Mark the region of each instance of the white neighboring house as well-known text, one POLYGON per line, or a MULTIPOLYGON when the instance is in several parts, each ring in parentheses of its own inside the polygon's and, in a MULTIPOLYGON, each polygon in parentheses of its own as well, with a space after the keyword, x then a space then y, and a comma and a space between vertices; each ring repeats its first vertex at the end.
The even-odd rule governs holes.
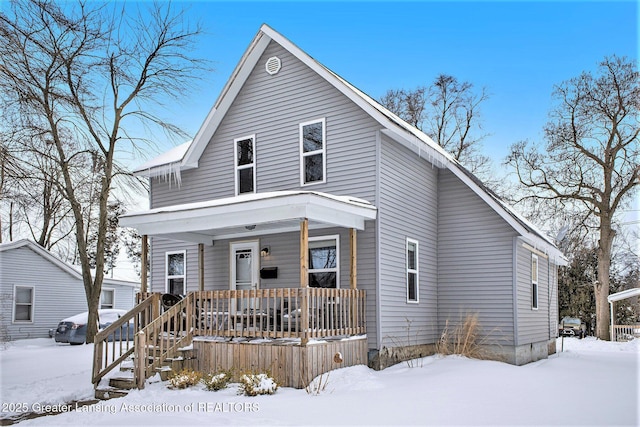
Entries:
MULTIPOLYGON (((49 337, 49 330, 56 327, 60 320, 88 310, 81 273, 72 266, 62 261, 48 251, 32 241, 24 239, 0 245, 0 332, 3 340, 49 337)), ((103 283, 100 308, 113 308, 129 310, 134 306, 136 292, 139 287, 139 282, 106 278, 103 283)))

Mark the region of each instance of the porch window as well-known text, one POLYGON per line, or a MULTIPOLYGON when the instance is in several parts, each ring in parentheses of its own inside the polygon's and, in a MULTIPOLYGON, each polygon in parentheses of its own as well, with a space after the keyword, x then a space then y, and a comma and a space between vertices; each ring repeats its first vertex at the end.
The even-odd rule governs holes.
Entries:
POLYGON ((14 286, 14 311, 13 322, 33 322, 34 289, 33 287, 21 286, 14 286))
POLYGON ((309 286, 321 288, 339 288, 339 235, 333 235, 335 236, 309 237, 309 286))
POLYGON ((251 136, 240 138, 234 140, 235 168, 235 187, 236 195, 247 193, 255 193, 256 183, 255 152, 255 134, 251 136))
POLYGON ((531 266, 531 279, 532 287, 531 285, 532 301, 532 309, 537 310, 538 308, 538 256, 532 253, 531 266))
POLYGON ((186 251, 181 251, 179 252, 167 252, 166 257, 166 291, 171 294, 178 295, 185 295, 186 267, 186 251))
POLYGON ((306 185, 325 182, 326 178, 326 141, 325 118, 300 124, 300 165, 301 163, 300 173, 301 185, 306 185))
POLYGON ((103 289, 101 293, 101 297, 100 308, 103 309, 112 309, 116 307, 114 307, 115 295, 115 290, 113 289, 103 289))
POLYGON ((411 303, 415 303, 419 302, 419 279, 418 256, 418 242, 415 240, 407 238, 406 243, 406 272, 407 294, 407 302, 411 303))

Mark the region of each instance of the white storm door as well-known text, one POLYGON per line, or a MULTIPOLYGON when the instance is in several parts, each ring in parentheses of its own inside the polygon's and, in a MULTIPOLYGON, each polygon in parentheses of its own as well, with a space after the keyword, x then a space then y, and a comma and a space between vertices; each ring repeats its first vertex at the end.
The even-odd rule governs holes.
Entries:
MULTIPOLYGON (((231 262, 231 273, 230 290, 257 290, 259 287, 259 241, 253 241, 251 242, 244 242, 232 243, 230 256, 231 262)), ((236 309, 243 311, 247 308, 258 308, 254 306, 258 298, 242 298, 237 301, 236 309)))

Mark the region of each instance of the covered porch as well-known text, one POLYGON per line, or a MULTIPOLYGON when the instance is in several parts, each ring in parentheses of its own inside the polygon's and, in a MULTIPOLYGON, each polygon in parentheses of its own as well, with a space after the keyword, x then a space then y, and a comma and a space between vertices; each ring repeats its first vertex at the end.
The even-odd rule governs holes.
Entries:
POLYGON ((147 258, 146 247, 147 236, 156 236, 180 242, 198 243, 197 291, 184 289, 184 297, 171 306, 162 303, 169 288, 149 287, 143 261, 140 301, 129 317, 136 322, 136 339, 133 347, 108 341, 108 329, 97 337, 94 367, 94 384, 98 384, 105 374, 124 358, 125 353, 136 353, 134 374, 136 386, 142 388, 146 379, 162 368, 167 359, 175 358, 181 349, 191 348, 191 366, 207 373, 233 368, 240 370, 266 369, 279 375, 283 386, 304 387, 315 376, 333 369, 367 362, 366 313, 365 291, 357 287, 357 231, 365 229, 365 222, 376 218, 377 208, 364 200, 308 191, 286 191, 242 196, 154 209, 124 216, 121 225, 137 228, 143 236, 143 259, 147 258), (279 286, 273 281, 261 287, 260 252, 264 251, 258 239, 284 233, 294 237, 296 230, 299 234, 299 256, 289 256, 286 261, 299 271, 299 286, 279 286), (337 251, 310 244, 309 230, 343 229, 348 235, 348 286, 339 283, 332 265, 318 267, 318 258, 329 265, 337 251), (217 245, 230 248, 228 282, 213 286, 205 273, 204 247, 217 245))

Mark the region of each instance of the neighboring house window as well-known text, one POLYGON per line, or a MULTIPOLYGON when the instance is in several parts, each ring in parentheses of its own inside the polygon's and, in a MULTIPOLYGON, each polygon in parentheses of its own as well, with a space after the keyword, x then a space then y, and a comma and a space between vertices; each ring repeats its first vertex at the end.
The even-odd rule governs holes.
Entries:
POLYGON ((407 294, 407 302, 419 302, 419 290, 418 245, 417 241, 407 238, 406 245, 406 272, 407 294))
POLYGON ((103 309, 111 309, 115 308, 115 290, 113 289, 103 289, 101 295, 101 299, 100 308, 103 309))
POLYGON ((300 124, 300 141, 301 185, 305 185, 325 182, 326 178, 326 141, 325 118, 314 121, 300 124))
POLYGON ((13 322, 33 322, 34 291, 34 287, 20 286, 14 286, 14 313, 13 322))
POLYGON ((255 193, 256 181, 255 152, 255 135, 239 138, 234 140, 235 172, 235 185, 236 195, 247 193, 255 193))
POLYGON ((531 281, 532 285, 531 289, 532 297, 532 309, 538 309, 538 256, 532 253, 531 268, 531 281))
POLYGON ((167 252, 166 257, 166 289, 167 293, 177 295, 184 295, 186 290, 185 286, 186 278, 186 251, 181 251, 179 252, 167 252))
POLYGON ((339 235, 327 236, 309 238, 309 286, 323 288, 339 288, 339 235))

